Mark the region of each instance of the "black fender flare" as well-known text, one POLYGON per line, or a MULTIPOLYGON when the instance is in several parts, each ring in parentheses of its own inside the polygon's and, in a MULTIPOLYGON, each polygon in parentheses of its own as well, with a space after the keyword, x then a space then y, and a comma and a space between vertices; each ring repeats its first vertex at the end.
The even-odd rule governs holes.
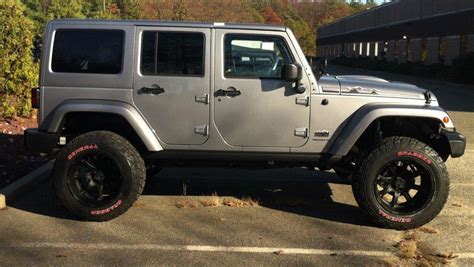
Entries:
POLYGON ((448 123, 443 123, 443 118, 449 117, 445 110, 438 106, 432 106, 428 105, 422 106, 397 104, 377 103, 371 103, 363 106, 356 111, 347 122, 338 129, 335 134, 330 140, 324 149, 324 152, 332 155, 343 156, 347 155, 355 143, 368 127, 377 119, 384 117, 396 116, 399 117, 414 117, 429 118, 439 120, 444 128, 455 129, 450 118, 448 123))
POLYGON ((161 151, 163 149, 159 140, 150 126, 139 112, 131 105, 123 102, 100 100, 67 100, 58 105, 54 110, 50 112, 42 123, 39 128, 42 131, 53 133, 59 132, 65 116, 66 114, 76 112, 93 112, 115 114, 124 118, 132 127, 149 151, 161 151))

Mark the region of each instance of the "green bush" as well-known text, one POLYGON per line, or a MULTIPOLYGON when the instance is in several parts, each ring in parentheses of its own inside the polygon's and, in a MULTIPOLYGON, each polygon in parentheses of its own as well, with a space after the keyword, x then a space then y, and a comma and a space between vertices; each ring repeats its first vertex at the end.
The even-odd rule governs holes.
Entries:
POLYGON ((9 118, 16 116, 22 116, 26 117, 30 115, 31 109, 30 99, 31 95, 31 88, 37 86, 38 66, 33 60, 32 54, 33 42, 33 24, 24 14, 25 8, 20 0, 2 0, 0 3, 0 33, 0 74, 0 117, 9 118))

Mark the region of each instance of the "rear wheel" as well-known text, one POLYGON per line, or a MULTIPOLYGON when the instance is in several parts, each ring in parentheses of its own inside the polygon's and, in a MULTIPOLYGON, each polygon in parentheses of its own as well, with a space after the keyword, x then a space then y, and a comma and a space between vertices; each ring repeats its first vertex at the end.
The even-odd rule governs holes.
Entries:
POLYGON ((418 227, 429 222, 441 211, 447 200, 449 192, 449 178, 444 162, 434 149, 415 139, 404 137, 391 137, 386 139, 366 157, 362 164, 359 172, 353 181, 353 189, 354 195, 360 207, 377 223, 382 226, 395 229, 406 229, 418 227))
POLYGON ((66 145, 57 156, 54 169, 53 182, 56 194, 65 207, 75 215, 82 219, 94 221, 105 221, 117 217, 129 209, 136 200, 143 190, 146 175, 144 161, 134 147, 124 138, 112 132, 102 131, 96 131, 79 136, 66 145))

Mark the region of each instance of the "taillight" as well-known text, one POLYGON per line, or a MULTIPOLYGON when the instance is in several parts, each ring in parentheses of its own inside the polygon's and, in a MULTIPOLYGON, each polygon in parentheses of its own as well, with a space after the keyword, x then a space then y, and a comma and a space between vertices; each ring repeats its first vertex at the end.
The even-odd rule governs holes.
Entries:
POLYGON ((32 108, 37 109, 39 108, 40 100, 40 88, 32 88, 31 93, 31 104, 32 108))

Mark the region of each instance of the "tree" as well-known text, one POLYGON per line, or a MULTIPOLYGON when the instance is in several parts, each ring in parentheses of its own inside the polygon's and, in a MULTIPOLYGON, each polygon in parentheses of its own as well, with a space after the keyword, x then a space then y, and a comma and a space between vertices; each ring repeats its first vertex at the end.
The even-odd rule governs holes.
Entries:
POLYGON ((25 15, 33 21, 34 30, 34 35, 33 39, 34 49, 33 51, 35 59, 40 57, 42 37, 47 20, 46 14, 46 10, 48 6, 49 2, 45 0, 23 0, 22 2, 24 3, 26 8, 25 11, 25 15))
POLYGON ((174 20, 181 21, 185 20, 189 20, 189 8, 190 10, 189 2, 186 1, 188 0, 176 0, 174 3, 172 10, 172 14, 173 14, 171 19, 174 20))
POLYGON ((284 0, 262 0, 254 4, 255 8, 259 9, 266 23, 285 25, 292 29, 293 32, 298 40, 301 47, 306 55, 314 55, 316 50, 315 43, 315 29, 310 26, 297 12, 294 5, 290 1, 284 0))
POLYGON ((193 7, 191 11, 192 15, 192 19, 196 21, 213 21, 222 22, 245 23, 252 23, 263 22, 263 19, 259 11, 252 7, 252 0, 216 0, 212 1, 200 0, 194 2, 193 7), (198 5, 196 4, 201 3, 198 5))
POLYGON ((19 0, 2 0, 0 3, 0 23, 2 26, 0 29, 0 76, 0 115, 4 118, 10 118, 16 116, 29 116, 31 111, 30 96, 31 98, 31 89, 37 85, 37 78, 38 72, 37 64, 33 61, 32 50, 33 46, 34 28, 32 21, 25 16, 25 5, 19 0))
POLYGON ((272 8, 271 6, 266 6, 268 7, 265 7, 262 13, 262 15, 266 23, 280 25, 284 24, 283 23, 283 21, 278 15, 272 8))
POLYGON ((85 15, 83 13, 83 1, 79 0, 51 0, 50 4, 47 11, 47 15, 48 19, 75 18, 85 18, 85 15))
POLYGON ((116 3, 109 0, 82 0, 80 4, 81 8, 80 12, 85 18, 106 19, 120 19, 120 10, 116 3))
POLYGON ((373 1, 366 1, 366 3, 364 4, 360 1, 353 1, 348 5, 351 7, 352 11, 352 13, 357 13, 366 10, 375 6, 376 6, 376 3, 373 1))
POLYGON ((140 1, 138 0, 119 0, 115 2, 120 10, 121 18, 124 19, 137 19, 141 18, 141 13, 142 9, 141 8, 140 1))

